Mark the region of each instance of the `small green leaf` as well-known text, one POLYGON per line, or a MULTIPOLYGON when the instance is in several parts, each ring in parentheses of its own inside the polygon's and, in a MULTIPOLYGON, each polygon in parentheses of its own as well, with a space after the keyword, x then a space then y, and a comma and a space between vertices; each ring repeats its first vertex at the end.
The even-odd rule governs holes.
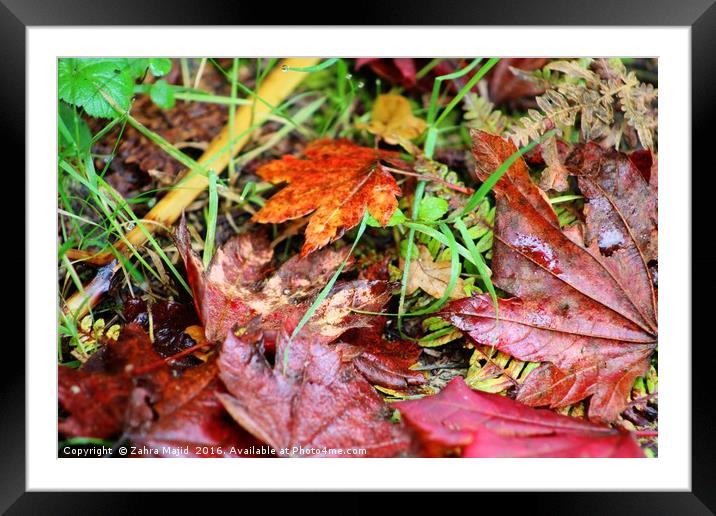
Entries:
POLYGON ((175 106, 175 102, 174 91, 170 85, 163 79, 159 79, 150 87, 150 97, 156 105, 164 109, 169 109, 175 106))
POLYGON ((430 196, 431 197, 426 197, 421 201, 418 213, 418 219, 425 221, 435 221, 440 219, 448 210, 449 206, 446 200, 438 197, 430 196))
POLYGON ((58 95, 60 99, 84 109, 90 116, 104 118, 114 118, 119 114, 106 99, 104 95, 112 99, 120 109, 125 110, 129 108, 133 91, 134 81, 127 59, 69 58, 59 60, 58 67, 58 95))
POLYGON ((398 208, 396 208, 388 222, 386 226, 382 226, 369 212, 368 216, 367 225, 371 227, 391 227, 403 223, 407 220, 405 216, 402 211, 398 208))
POLYGON ((170 72, 172 65, 171 59, 165 58, 149 58, 149 69, 152 74, 156 77, 164 76, 170 72))

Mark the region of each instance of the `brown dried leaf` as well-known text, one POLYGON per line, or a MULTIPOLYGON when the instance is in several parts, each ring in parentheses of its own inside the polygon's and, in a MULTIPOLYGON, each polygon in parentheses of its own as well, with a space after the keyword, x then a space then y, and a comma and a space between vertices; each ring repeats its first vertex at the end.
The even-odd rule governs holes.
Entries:
MULTIPOLYGON (((451 274, 451 263, 448 261, 434 261, 430 252, 425 246, 419 245, 419 256, 415 259, 411 261, 407 293, 409 295, 413 293, 419 288, 431 296, 438 299, 442 298, 448 285, 451 274)), ((450 299, 458 299, 466 297, 464 290, 464 281, 459 277, 450 295, 450 299)))

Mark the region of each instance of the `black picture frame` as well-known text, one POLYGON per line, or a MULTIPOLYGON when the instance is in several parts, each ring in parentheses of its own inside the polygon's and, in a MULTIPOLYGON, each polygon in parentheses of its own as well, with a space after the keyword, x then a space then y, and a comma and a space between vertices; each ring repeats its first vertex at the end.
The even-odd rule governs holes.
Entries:
MULTIPOLYGON (((682 26, 691 26, 692 114, 692 144, 693 170, 701 170, 698 191, 707 196, 709 190, 702 181, 714 178, 713 165, 709 166, 716 113, 716 0, 597 0, 589 1, 561 0, 545 2, 524 0, 432 2, 404 1, 363 2, 348 15, 336 16, 336 3, 283 3, 275 5, 217 0, 190 1, 186 0, 0 0, 0 59, 5 73, 0 85, 2 104, 1 141, 18 156, 24 156, 25 140, 25 81, 25 29, 35 25, 248 25, 317 24, 423 25, 682 26), (333 13, 336 19, 321 18, 321 13, 333 13)), ((716 492, 713 479, 716 452, 710 435, 716 424, 710 379, 711 361, 700 358, 692 362, 692 492, 585 493, 511 493, 509 507, 516 510, 524 504, 534 514, 713 514, 716 509, 716 492)), ((21 356, 13 358, 15 365, 1 374, 0 421, 0 510, 9 514, 81 514, 134 512, 139 507, 147 507, 149 494, 103 493, 25 493, 25 374, 21 356)), ((692 200, 692 237, 708 229, 710 205, 692 200)), ((361 513, 373 510, 363 495, 350 494, 349 512, 361 513)), ((692 297, 692 322, 708 320, 709 303, 699 303, 692 297)), ((706 254, 692 257, 692 270, 709 270, 716 260, 706 254)), ((708 336, 691 347, 693 356, 712 357, 708 336)), ((440 504, 439 498, 412 496, 421 505, 423 513, 440 504)), ((162 503, 175 502, 186 503, 180 495, 164 496, 162 503)), ((713 280, 705 279, 698 287, 710 291, 713 280)), ((29 191, 33 185, 18 181, 18 188, 29 191)), ((292 500, 297 503, 306 498, 294 492, 292 500)), ((684 171, 667 171, 663 173, 688 173, 684 171)), ((685 351, 692 344, 683 342, 685 351)), ((43 344, 26 342, 26 346, 43 344)), ((649 475, 647 468, 639 474, 649 475)))

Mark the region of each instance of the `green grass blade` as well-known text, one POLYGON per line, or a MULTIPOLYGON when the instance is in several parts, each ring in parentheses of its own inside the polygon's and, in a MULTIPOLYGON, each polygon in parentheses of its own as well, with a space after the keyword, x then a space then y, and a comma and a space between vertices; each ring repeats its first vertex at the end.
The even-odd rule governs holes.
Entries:
POLYGON ((206 232, 205 243, 203 253, 203 265, 207 270, 214 251, 216 229, 218 214, 217 174, 213 169, 209 171, 209 179, 208 192, 209 196, 208 203, 208 213, 206 219, 206 232))
MULTIPOLYGON (((398 318, 397 322, 398 330, 402 334, 402 314, 404 311, 404 307, 409 277, 409 273, 416 228, 409 227, 407 242, 405 261, 406 265, 401 278, 401 286, 399 298, 398 318)), ((426 181, 419 181, 415 191, 411 215, 413 219, 417 218, 420 206, 426 185, 426 181)))
POLYGON ((499 62, 500 58, 491 58, 461 89, 450 102, 442 112, 435 123, 435 126, 438 126, 463 98, 477 83, 488 72, 499 62))
MULTIPOLYGON (((428 314, 439 310, 449 299, 451 294, 454 289, 461 272, 461 265, 459 259, 459 254, 457 248, 457 243, 453 234, 443 222, 439 226, 443 234, 446 238, 447 244, 451 251, 451 262, 450 277, 442 297, 427 307, 404 315, 416 316, 428 314)), ((406 262, 406 268, 410 266, 406 262)))
POLYGON ((293 71, 300 72, 315 72, 323 70, 328 68, 332 66, 337 62, 338 62, 339 58, 330 58, 317 65, 306 67, 290 67, 285 65, 281 68, 285 72, 293 71))
POLYGON ((486 264, 481 254, 478 250, 473 239, 472 239, 466 226, 461 218, 455 220, 454 225, 459 231, 464 242, 473 259, 472 263, 476 265, 479 274, 488 291, 490 294, 496 314, 496 321, 499 316, 497 295, 493 284, 491 280, 490 274, 486 264))

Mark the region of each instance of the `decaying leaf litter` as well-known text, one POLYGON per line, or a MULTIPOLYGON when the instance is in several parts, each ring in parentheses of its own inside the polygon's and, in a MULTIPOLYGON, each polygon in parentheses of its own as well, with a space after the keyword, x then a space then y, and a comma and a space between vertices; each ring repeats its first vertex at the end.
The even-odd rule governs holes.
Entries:
POLYGON ((59 428, 61 444, 81 447, 127 443, 165 450, 160 456, 246 456, 267 445, 278 455, 332 456, 335 450, 362 449, 362 456, 655 456, 657 443, 657 147, 655 59, 334 59, 323 60, 229 59, 67 59, 60 69, 59 226, 60 251, 59 428))

